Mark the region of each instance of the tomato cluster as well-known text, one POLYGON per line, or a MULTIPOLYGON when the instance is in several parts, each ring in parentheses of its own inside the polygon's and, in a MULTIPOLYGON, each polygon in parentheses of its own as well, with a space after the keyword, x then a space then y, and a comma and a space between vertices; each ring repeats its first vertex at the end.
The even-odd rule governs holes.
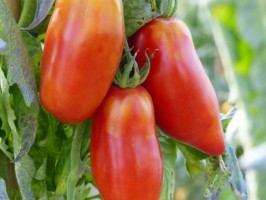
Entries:
POLYGON ((219 155, 223 153, 225 148, 222 128, 219 118, 219 110, 215 92, 196 53, 190 32, 184 22, 171 17, 154 19, 138 30, 129 40, 136 55, 136 61, 140 67, 145 65, 147 56, 154 56, 150 64, 150 73, 143 85, 132 88, 121 88, 112 84, 116 72, 122 55, 125 30, 123 18, 123 6, 121 0, 112 0, 105 3, 81 0, 73 1, 58 0, 47 31, 41 73, 40 97, 43 107, 61 121, 73 124, 82 122, 92 116, 91 155, 91 166, 96 185, 105 200, 159 200, 163 177, 163 160, 156 132, 156 124, 170 137, 200 150, 211 155, 219 155))

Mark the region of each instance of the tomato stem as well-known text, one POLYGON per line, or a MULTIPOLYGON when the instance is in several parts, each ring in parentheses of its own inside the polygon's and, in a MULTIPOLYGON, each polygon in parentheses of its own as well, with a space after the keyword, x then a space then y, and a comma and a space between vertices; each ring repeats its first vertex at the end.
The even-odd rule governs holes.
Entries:
POLYGON ((139 67, 136 61, 136 57, 138 53, 138 49, 133 56, 131 53, 132 48, 130 48, 128 44, 127 39, 125 39, 124 49, 124 53, 122 57, 120 66, 116 73, 116 75, 114 81, 115 84, 122 88, 134 88, 143 83, 146 79, 149 73, 150 69, 150 61, 153 57, 154 53, 149 57, 145 51, 146 58, 146 62, 144 66, 139 71, 139 67))

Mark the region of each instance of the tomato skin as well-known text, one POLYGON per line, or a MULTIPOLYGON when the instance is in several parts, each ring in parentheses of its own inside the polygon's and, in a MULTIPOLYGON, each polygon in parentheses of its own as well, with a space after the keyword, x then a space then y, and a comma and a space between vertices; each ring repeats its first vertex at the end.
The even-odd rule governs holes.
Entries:
POLYGON ((102 1, 72 0, 57 0, 48 28, 45 43, 41 71, 40 96, 42 105, 59 120, 66 123, 78 123, 83 121, 90 117, 100 104, 110 87, 119 64, 122 53, 124 41, 124 33, 123 8, 121 0, 111 0, 103 4, 102 1))
POLYGON ((139 53, 136 59, 140 67, 145 63, 145 50, 149 49, 148 54, 157 49, 155 55, 151 63, 151 70, 147 79, 144 83, 144 86, 151 95, 154 105, 156 122, 161 129, 168 135, 177 140, 194 147, 210 155, 219 155, 223 153, 225 148, 222 126, 219 117, 219 108, 217 98, 214 90, 197 55, 189 30, 183 22, 177 19, 171 18, 158 18, 147 24, 134 35, 131 41, 135 51, 139 49, 139 53))
POLYGON ((91 145, 90 149, 91 155, 91 165, 94 178, 97 186, 104 200, 138 200, 142 199, 149 200, 158 200, 160 195, 163 177, 163 164, 161 152, 156 133, 153 107, 151 99, 146 90, 141 86, 131 89, 122 89, 115 86, 112 86, 105 99, 93 116, 92 121, 92 126, 91 145))

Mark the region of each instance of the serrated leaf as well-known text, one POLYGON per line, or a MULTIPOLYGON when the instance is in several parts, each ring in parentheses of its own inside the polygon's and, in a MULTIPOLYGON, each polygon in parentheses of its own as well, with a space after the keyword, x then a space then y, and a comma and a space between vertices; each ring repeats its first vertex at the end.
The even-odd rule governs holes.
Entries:
POLYGON ((4 180, 0 178, 0 199, 3 200, 9 200, 6 188, 6 185, 4 180))
POLYGON ((74 199, 75 195, 76 187, 76 185, 84 173, 85 171, 85 164, 81 159, 80 155, 82 143, 83 135, 84 135, 84 131, 86 131, 86 127, 88 124, 88 122, 83 122, 83 123, 76 125, 75 128, 72 145, 71 150, 71 155, 70 153, 71 159, 71 169, 70 173, 68 177, 67 186, 67 199, 74 199))
MULTIPOLYGON (((18 26, 12 16, 9 10, 3 1, 0 1, 0 37, 4 39, 7 44, 7 51, 4 57, 6 62, 7 70, 7 80, 9 86, 16 84, 22 94, 25 106, 23 106, 23 110, 21 110, 18 122, 20 129, 21 136, 14 136, 14 134, 17 134, 15 127, 11 127, 13 135, 13 140, 18 140, 13 142, 16 157, 15 161, 19 160, 28 152, 32 145, 34 141, 36 133, 37 128, 37 120, 39 109, 37 93, 36 85, 34 76, 29 58, 27 52, 26 48, 23 42, 21 34, 18 26)), ((16 100, 17 97, 13 98, 16 100)))
POLYGON ((14 132, 16 132, 16 127, 14 122, 16 119, 15 115, 10 103, 10 99, 9 86, 7 80, 1 67, 0 68, 0 87, 1 85, 0 92, 0 117, 2 121, 2 125, 1 129, 5 131, 8 134, 11 130, 14 132))
POLYGON ((160 200, 172 200, 174 199, 175 183, 175 165, 177 154, 176 146, 174 141, 170 139, 160 135, 159 140, 163 157, 164 167, 164 171, 163 186, 160 198, 160 200))
POLYGON ((15 158, 14 161, 15 162, 19 161, 23 156, 27 154, 35 140, 35 136, 37 131, 38 123, 38 111, 39 111, 35 104, 30 105, 30 107, 27 106, 22 96, 18 90, 14 89, 13 88, 13 93, 15 97, 14 100, 15 105, 14 106, 15 113, 17 117, 18 121, 18 129, 17 129, 20 134, 21 140, 21 148, 18 153, 17 153, 15 158))
POLYGON ((37 2, 37 7, 34 19, 32 23, 27 27, 25 28, 21 28, 24 30, 31 30, 38 26, 45 18, 47 16, 53 5, 55 0, 36 0, 37 2))
POLYGON ((27 106, 29 106, 33 103, 38 105, 38 100, 36 86, 34 77, 29 59, 26 48, 23 42, 21 34, 18 26, 13 18, 13 17, 9 10, 3 1, 0 1, 0 37, 6 42, 7 46, 7 52, 5 58, 8 70, 7 77, 10 86, 14 84, 18 84, 18 86, 25 100, 27 106))
POLYGON ((30 157, 26 155, 20 161, 15 163, 15 168, 17 180, 22 198, 24 200, 35 200, 35 197, 31 188, 31 183, 35 173, 35 169, 34 162, 31 157, 30 157))

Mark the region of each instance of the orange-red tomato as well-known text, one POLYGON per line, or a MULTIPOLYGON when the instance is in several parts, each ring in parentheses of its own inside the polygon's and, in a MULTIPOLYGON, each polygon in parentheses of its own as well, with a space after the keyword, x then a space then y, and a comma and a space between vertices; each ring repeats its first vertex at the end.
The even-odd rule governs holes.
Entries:
POLYGON ((155 55, 151 63, 151 70, 147 79, 144 83, 144 86, 150 94, 153 100, 156 118, 156 122, 163 131, 170 136, 180 141, 196 148, 210 155, 219 155, 223 153, 225 148, 222 126, 219 117, 219 110, 217 98, 214 90, 196 53, 190 32, 185 23, 177 19, 171 18, 158 18, 147 24, 138 31, 133 37, 131 41, 135 51, 139 49, 139 53, 136 59, 140 67, 144 64, 146 59, 144 53, 148 48, 150 53, 156 50, 155 55))
POLYGON ((95 182, 104 200, 158 200, 160 195, 162 185, 163 173, 163 164, 161 152, 156 133, 153 107, 151 99, 146 90, 141 86, 131 89, 123 89, 113 86, 102 103, 93 116, 92 121, 92 126, 91 145, 90 149, 91 155, 91 166, 95 182))
POLYGON ((42 105, 59 120, 66 123, 78 123, 85 120, 90 117, 101 103, 109 88, 112 82, 122 54, 124 38, 124 26, 122 4, 122 0, 111 0, 104 2, 98 0, 94 1, 80 0, 57 0, 48 28, 46 36, 41 71, 40 96, 42 105))

